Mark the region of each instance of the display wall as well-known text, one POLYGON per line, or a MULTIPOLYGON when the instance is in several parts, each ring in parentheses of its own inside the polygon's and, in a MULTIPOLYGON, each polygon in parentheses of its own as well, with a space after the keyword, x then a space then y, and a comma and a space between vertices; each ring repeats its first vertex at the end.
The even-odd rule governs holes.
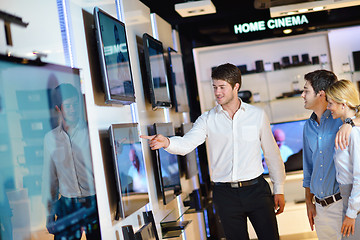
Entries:
MULTIPOLYGON (((33 58, 32 49, 49 54, 42 60, 65 65, 71 65, 80 69, 81 91, 83 93, 86 106, 95 181, 102 239, 123 239, 122 227, 126 225, 132 225, 135 232, 144 225, 143 212, 150 210, 154 212, 155 224, 160 237, 162 238, 161 227, 160 223, 172 212, 171 220, 180 218, 192 220, 190 225, 186 228, 185 232, 174 239, 204 239, 205 234, 203 213, 182 215, 186 209, 181 202, 199 185, 196 177, 189 179, 181 178, 183 193, 165 206, 160 200, 157 194, 158 187, 154 180, 154 171, 149 147, 146 141, 142 141, 142 149, 148 182, 150 202, 136 212, 125 218, 116 220, 116 186, 113 170, 110 163, 112 159, 111 148, 107 130, 111 124, 131 123, 135 122, 139 123, 140 134, 147 134, 147 126, 157 122, 173 122, 175 128, 188 119, 188 113, 178 113, 173 109, 160 109, 153 111, 150 104, 146 98, 140 68, 136 38, 144 33, 148 33, 163 42, 164 48, 171 47, 175 49, 180 49, 173 42, 172 36, 178 37, 164 20, 155 15, 151 17, 149 9, 138 1, 101 1, 94 4, 87 1, 68 1, 58 1, 59 4, 66 4, 66 11, 71 29, 70 33, 65 40, 61 34, 59 23, 59 16, 56 2, 40 1, 25 6, 21 1, 13 1, 2 6, 4 10, 22 17, 25 22, 29 22, 28 28, 12 27, 14 46, 6 46, 5 40, 1 39, 1 53, 11 52, 15 55, 33 58), (95 39, 93 31, 93 9, 95 5, 125 23, 129 45, 129 50, 136 97, 136 103, 130 105, 110 104, 105 103, 95 39), (45 6, 47 10, 35 15, 31 13, 45 6), (64 53, 64 47, 71 50, 70 56, 64 53), (51 33, 44 36, 44 32, 51 33), (121 16, 116 16, 118 11, 121 16)), ((37 224, 46 233, 44 217, 37 224)), ((37 239, 38 235, 32 235, 33 239, 37 239)), ((34 230, 32 225, 30 230, 34 230)))

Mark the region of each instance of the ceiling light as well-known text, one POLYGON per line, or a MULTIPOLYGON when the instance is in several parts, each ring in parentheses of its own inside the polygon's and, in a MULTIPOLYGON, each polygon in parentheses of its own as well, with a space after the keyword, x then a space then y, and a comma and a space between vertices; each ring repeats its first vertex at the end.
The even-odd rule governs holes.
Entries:
POLYGON ((283 32, 285 34, 290 34, 292 31, 292 29, 284 29, 283 32))
POLYGON ((324 7, 322 6, 318 6, 320 7, 315 7, 314 6, 313 11, 320 11, 324 9, 324 7))
POLYGON ((360 0, 326 0, 316 1, 312 0, 314 1, 306 1, 302 3, 292 4, 283 5, 274 7, 270 7, 270 14, 272 18, 277 17, 283 16, 288 13, 291 12, 301 13, 300 10, 307 9, 309 10, 307 12, 319 11, 327 9, 334 9, 360 5, 360 0))
POLYGON ((175 4, 175 10, 183 17, 188 17, 202 15, 216 13, 216 9, 211 0, 200 0, 198 1, 191 1, 183 3, 175 4))
POLYGON ((303 9, 299 9, 298 11, 299 13, 303 13, 308 11, 309 10, 305 8, 303 9))

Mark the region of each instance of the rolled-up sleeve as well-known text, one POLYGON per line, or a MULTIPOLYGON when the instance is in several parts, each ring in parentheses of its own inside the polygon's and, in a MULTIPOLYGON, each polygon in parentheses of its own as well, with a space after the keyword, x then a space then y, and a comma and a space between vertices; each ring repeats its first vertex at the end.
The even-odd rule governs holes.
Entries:
POLYGON ((283 161, 282 162, 280 151, 276 143, 271 130, 269 121, 265 113, 263 113, 260 135, 261 142, 261 146, 263 151, 265 160, 269 170, 270 179, 273 184, 273 190, 274 194, 284 194, 284 184, 286 175, 285 174, 285 169, 283 161))

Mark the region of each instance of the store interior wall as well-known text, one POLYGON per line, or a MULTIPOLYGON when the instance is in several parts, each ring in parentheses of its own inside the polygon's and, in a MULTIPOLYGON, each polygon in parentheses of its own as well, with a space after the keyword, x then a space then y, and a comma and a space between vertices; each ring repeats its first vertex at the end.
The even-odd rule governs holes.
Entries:
MULTIPOLYGON (((86 1, 67 1, 72 32, 68 40, 72 46, 70 59, 65 56, 60 28, 58 10, 56 1, 39 0, 31 3, 17 0, 3 4, 1 9, 20 17, 29 24, 27 28, 12 26, 13 46, 6 46, 5 38, 0 38, 1 54, 10 53, 14 56, 32 58, 34 50, 48 54, 41 60, 48 62, 64 65, 71 63, 75 67, 80 69, 80 75, 82 83, 82 91, 85 95, 90 137, 99 214, 101 230, 103 239, 123 239, 121 227, 125 225, 132 225, 135 231, 145 224, 141 212, 151 210, 154 214, 157 230, 161 237, 161 230, 160 223, 170 212, 177 211, 180 216, 184 210, 182 202, 198 185, 198 180, 196 176, 191 179, 181 178, 181 182, 183 193, 175 200, 166 205, 162 204, 161 197, 157 193, 158 187, 155 183, 153 165, 151 159, 151 152, 145 139, 142 144, 148 180, 150 203, 125 219, 115 220, 115 208, 114 203, 116 196, 114 179, 109 179, 109 171, 113 171, 107 166, 112 157, 104 150, 109 146, 107 131, 111 124, 138 122, 140 126, 140 134, 148 134, 147 127, 153 123, 168 122, 173 122, 174 127, 180 127, 181 123, 188 121, 188 113, 178 113, 173 109, 159 109, 154 111, 145 95, 140 68, 137 49, 136 36, 142 37, 142 33, 148 33, 163 42, 164 47, 180 48, 174 45, 172 36, 179 37, 173 33, 171 26, 158 16, 153 15, 153 25, 156 29, 152 27, 150 9, 139 1, 129 0, 121 1, 119 12, 121 21, 125 21, 136 97, 136 103, 131 105, 108 105, 104 103, 104 95, 98 66, 93 65, 97 62, 96 42, 91 37, 93 8, 97 6, 118 19, 116 1, 99 1, 95 3, 90 3, 86 1)), ((190 239, 200 239, 204 232, 204 221, 201 213, 183 216, 193 221, 183 235, 190 239)))
MULTIPOLYGON (((136 96, 136 103, 131 106, 106 105, 103 100, 104 96, 100 83, 98 69, 91 67, 94 61, 94 39, 89 39, 90 24, 94 6, 97 6, 117 18, 117 9, 115 1, 100 1, 93 3, 77 0, 68 0, 73 30, 71 39, 73 55, 70 60, 75 68, 80 68, 82 84, 82 90, 85 95, 91 144, 91 149, 98 200, 98 206, 102 235, 103 239, 123 239, 120 227, 131 224, 136 231, 144 224, 141 213, 146 210, 153 210, 157 226, 157 231, 161 233, 160 222, 171 210, 182 211, 182 200, 194 189, 198 187, 198 179, 181 179, 183 194, 168 205, 164 206, 159 200, 154 179, 154 170, 151 163, 150 151, 146 141, 143 141, 143 150, 149 183, 150 203, 127 218, 119 221, 114 220, 114 203, 113 183, 108 177, 108 170, 107 163, 110 159, 102 147, 106 142, 106 132, 109 126, 114 123, 126 123, 139 121, 142 134, 147 134, 147 126, 157 122, 173 122, 175 127, 188 120, 188 114, 177 113, 172 109, 161 109, 153 111, 149 102, 145 97, 137 51, 136 36, 142 36, 143 32, 152 35, 164 43, 164 47, 171 47, 180 49, 178 40, 174 46, 174 35, 170 25, 158 16, 150 14, 150 9, 137 0, 120 0, 119 18, 126 24, 127 36, 136 96), (152 25, 152 18, 156 20, 155 24, 158 36, 154 32, 152 25)), ((22 17, 24 22, 30 22, 27 28, 14 25, 11 27, 13 46, 7 46, 4 37, 0 37, 0 50, 2 54, 9 53, 15 56, 34 58, 32 51, 37 51, 47 54, 43 61, 64 65, 68 65, 68 60, 63 51, 63 45, 56 1, 39 0, 33 1, 12 0, 3 2, 1 9, 14 15, 22 17)), ((344 73, 341 66, 348 61, 352 66, 351 51, 360 51, 360 27, 353 27, 328 31, 328 38, 332 67, 335 73, 346 78, 350 78, 354 81, 360 81, 358 73, 344 73)), ((198 80, 204 79, 208 82, 211 67, 233 59, 234 63, 242 64, 245 60, 252 63, 260 57, 259 52, 268 52, 252 46, 244 45, 249 51, 242 62, 241 54, 235 53, 230 56, 224 53, 221 45, 212 49, 221 52, 214 57, 207 57, 211 62, 197 66, 202 72, 198 80)), ((186 230, 183 239, 202 239, 204 235, 204 223, 203 217, 200 213, 193 216, 185 216, 193 221, 186 230)), ((320 53, 325 51, 323 44, 314 44, 310 41, 305 47, 312 48, 320 53)), ((202 106, 208 104, 207 100, 201 102, 202 106)), ((276 54, 267 53, 273 58, 276 54)), ((271 48, 278 51, 279 46, 271 48)), ((237 46, 232 44, 231 51, 237 46)), ((211 87, 207 92, 212 94, 211 87)), ((293 54, 288 51, 287 55, 293 54)))

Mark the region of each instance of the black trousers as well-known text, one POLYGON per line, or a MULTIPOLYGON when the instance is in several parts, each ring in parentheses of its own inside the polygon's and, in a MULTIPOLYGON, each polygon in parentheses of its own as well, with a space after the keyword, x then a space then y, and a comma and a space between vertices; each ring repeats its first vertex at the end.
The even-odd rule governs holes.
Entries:
POLYGON ((213 194, 213 200, 221 221, 224 231, 227 240, 248 240, 249 238, 247 227, 247 217, 251 222, 259 240, 278 240, 279 236, 276 218, 274 208, 274 200, 269 185, 263 177, 261 176, 256 184, 250 186, 235 188, 233 188, 229 185, 214 185, 213 194))

